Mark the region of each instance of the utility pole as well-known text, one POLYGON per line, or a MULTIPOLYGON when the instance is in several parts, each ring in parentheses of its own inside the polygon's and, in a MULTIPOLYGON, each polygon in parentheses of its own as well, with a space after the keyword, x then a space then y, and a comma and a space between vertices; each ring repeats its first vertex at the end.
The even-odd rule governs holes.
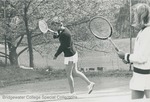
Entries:
MULTIPOLYGON (((6 31, 6 27, 5 28, 5 32, 4 36, 5 42, 5 65, 7 65, 7 44, 6 31)), ((4 4, 4 21, 5 27, 6 25, 6 0, 3 0, 4 4)))
MULTIPOLYGON (((128 2, 130 2, 129 6, 130 4, 130 19, 129 17, 130 21, 130 53, 132 53, 132 31, 131 24, 132 14, 131 16, 132 12, 132 8, 131 10, 132 3, 131 0, 128 2)), ((129 71, 133 70, 132 69, 132 64, 130 64, 129 67, 129 71)))

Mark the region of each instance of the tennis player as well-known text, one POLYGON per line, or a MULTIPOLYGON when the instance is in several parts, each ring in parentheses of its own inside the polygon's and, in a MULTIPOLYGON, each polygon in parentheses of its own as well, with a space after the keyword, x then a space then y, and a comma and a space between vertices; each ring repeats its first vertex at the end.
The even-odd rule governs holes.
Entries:
POLYGON ((74 94, 74 80, 72 75, 74 74, 75 75, 79 77, 85 81, 88 85, 88 93, 89 95, 92 91, 94 87, 95 83, 90 81, 84 74, 79 71, 78 72, 77 66, 78 58, 78 54, 74 46, 73 41, 71 35, 71 33, 69 29, 63 26, 62 22, 57 18, 54 18, 51 23, 51 26, 52 30, 56 31, 57 33, 54 34, 54 38, 59 38, 60 44, 60 45, 57 51, 54 56, 54 59, 56 59, 63 51, 64 55, 64 63, 66 67, 66 71, 69 84, 70 88, 70 93, 73 94, 74 94))
POLYGON ((146 98, 150 98, 150 8, 147 4, 139 3, 141 4, 137 4, 132 7, 133 11, 133 16, 134 16, 132 25, 135 29, 139 30, 138 34, 135 40, 134 51, 132 54, 124 53, 123 51, 119 51, 118 54, 118 55, 121 59, 127 63, 133 63, 133 75, 130 81, 130 88, 132 91, 132 99, 139 99, 144 97, 145 96, 146 98))

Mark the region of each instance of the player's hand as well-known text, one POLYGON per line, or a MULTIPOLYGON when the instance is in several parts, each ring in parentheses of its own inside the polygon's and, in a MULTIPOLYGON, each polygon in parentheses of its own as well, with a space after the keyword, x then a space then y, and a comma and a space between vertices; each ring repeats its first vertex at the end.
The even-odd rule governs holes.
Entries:
POLYGON ((59 34, 56 32, 53 33, 53 38, 55 39, 59 37, 59 34))
POLYGON ((119 57, 119 58, 124 59, 125 55, 126 54, 122 51, 118 51, 117 53, 119 57))
POLYGON ((56 55, 55 57, 54 55, 53 60, 57 59, 56 55))
POLYGON ((122 59, 123 63, 128 64, 128 62, 126 60, 122 59))

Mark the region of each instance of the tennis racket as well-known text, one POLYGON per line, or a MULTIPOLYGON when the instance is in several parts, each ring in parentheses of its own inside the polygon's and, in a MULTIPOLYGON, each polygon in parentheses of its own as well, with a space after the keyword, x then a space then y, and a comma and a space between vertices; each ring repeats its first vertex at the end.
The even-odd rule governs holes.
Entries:
POLYGON ((45 20, 39 20, 39 28, 41 31, 42 32, 45 34, 46 33, 49 31, 53 33, 54 33, 54 31, 48 28, 48 26, 45 20))
POLYGON ((113 28, 111 24, 106 18, 100 17, 95 17, 91 19, 89 23, 89 28, 92 34, 97 38, 103 40, 107 40, 107 39, 111 42, 117 52, 118 51, 120 50, 118 48, 112 40, 111 37, 113 32, 113 28))

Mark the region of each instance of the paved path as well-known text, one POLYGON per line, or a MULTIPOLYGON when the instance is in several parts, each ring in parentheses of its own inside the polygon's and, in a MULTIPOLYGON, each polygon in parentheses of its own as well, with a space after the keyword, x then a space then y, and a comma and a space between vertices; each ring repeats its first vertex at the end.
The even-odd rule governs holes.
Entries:
POLYGON ((20 93, 14 94, 9 94, 1 95, 0 100, 0 102, 150 102, 150 100, 137 100, 131 101, 130 96, 130 92, 129 90, 125 90, 124 91, 125 87, 116 87, 118 88, 106 89, 98 91, 94 91, 90 94, 88 94, 84 91, 78 91, 76 96, 69 95, 68 93, 62 91, 60 92, 50 92, 52 93, 45 92, 41 92, 26 94, 23 93, 19 94, 20 93))
MULTIPOLYGON (((76 91, 76 96, 69 95, 68 92, 68 83, 66 83, 66 80, 62 79, 64 80, 46 81, 42 82, 25 84, 9 86, 9 87, 0 88, 0 102, 150 102, 150 100, 137 100, 131 101, 130 96, 130 91, 128 88, 128 84, 125 83, 120 80, 119 81, 111 78, 111 79, 112 80, 107 79, 107 81, 101 79, 99 83, 95 81, 99 81, 96 79, 94 80, 97 84, 94 89, 94 90, 91 94, 87 94, 87 89, 86 91, 85 83, 77 79, 76 82, 76 91), (110 83, 109 83, 111 81, 111 86, 110 83)), ((123 81, 125 80, 124 78, 123 81)))
POLYGON ((90 95, 84 92, 77 92, 77 96, 73 96, 68 94, 65 92, 56 93, 56 92, 52 94, 46 93, 40 93, 24 94, 12 94, 2 95, 0 98, 0 102, 150 102, 150 100, 131 100, 130 97, 130 91, 126 90, 122 91, 121 90, 125 88, 121 87, 118 89, 122 89, 120 90, 117 89, 119 88, 108 89, 108 90, 95 91, 91 94, 90 95))

